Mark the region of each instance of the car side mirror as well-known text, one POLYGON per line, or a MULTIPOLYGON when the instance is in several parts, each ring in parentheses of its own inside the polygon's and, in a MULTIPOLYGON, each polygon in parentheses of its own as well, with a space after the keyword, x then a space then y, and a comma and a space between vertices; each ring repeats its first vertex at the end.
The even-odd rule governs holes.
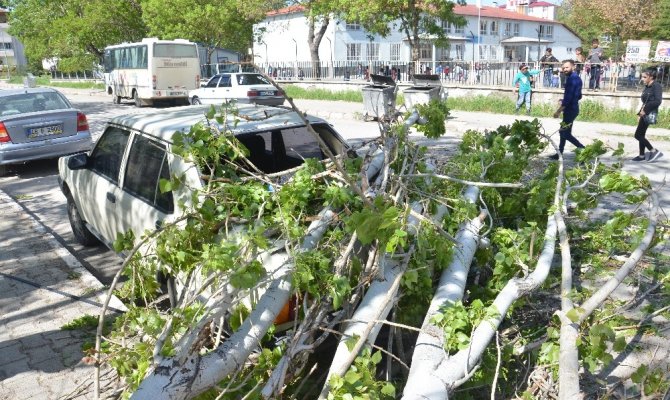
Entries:
POLYGON ((87 154, 85 153, 81 153, 70 157, 67 164, 68 168, 72 170, 77 170, 86 168, 88 164, 89 158, 87 154))

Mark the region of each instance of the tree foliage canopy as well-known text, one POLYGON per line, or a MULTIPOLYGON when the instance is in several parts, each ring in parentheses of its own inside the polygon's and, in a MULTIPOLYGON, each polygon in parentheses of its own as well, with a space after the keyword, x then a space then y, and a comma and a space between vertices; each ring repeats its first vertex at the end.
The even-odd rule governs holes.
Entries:
POLYGON ((60 70, 74 70, 89 69, 94 61, 99 58, 107 45, 140 39, 146 35, 146 28, 141 19, 141 6, 136 1, 116 0, 67 0, 63 1, 43 0, 16 0, 10 2, 11 9, 9 33, 18 38, 25 45, 27 57, 32 60, 41 60, 47 58, 58 58, 60 70))
POLYGON ((165 39, 184 38, 210 46, 220 47, 243 52, 251 45, 252 26, 263 13, 259 12, 265 9, 263 2, 244 2, 237 0, 225 0, 221 1, 209 0, 144 0, 143 5, 143 19, 149 29, 149 35, 165 39))
POLYGON ((585 40, 589 41, 602 35, 609 35, 620 38, 622 40, 647 38, 652 32, 652 24, 650 24, 650 17, 662 1, 656 0, 647 1, 639 0, 604 0, 600 1, 582 0, 565 0, 558 14, 558 19, 572 28, 585 40))

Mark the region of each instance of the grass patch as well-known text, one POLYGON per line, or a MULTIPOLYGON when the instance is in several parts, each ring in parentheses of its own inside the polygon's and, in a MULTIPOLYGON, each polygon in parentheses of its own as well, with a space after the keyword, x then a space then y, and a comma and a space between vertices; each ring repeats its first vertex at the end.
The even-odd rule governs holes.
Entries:
MULTIPOLYGON (((63 81, 53 81, 52 83, 50 76, 36 76, 35 81, 36 85, 41 86, 46 86, 67 88, 84 89, 98 89, 103 90, 105 86, 101 83, 89 82, 63 81)), ((24 76, 15 76, 10 77, 9 83, 18 84, 23 84, 24 76)))
MULTIPOLYGON (((481 96, 448 98, 448 109, 475 112, 487 112, 499 114, 513 114, 515 109, 515 101, 507 97, 497 96, 481 96)), ((633 126, 637 125, 637 117, 634 110, 618 109, 607 108, 598 102, 590 100, 582 100, 580 104, 580 110, 579 121, 613 123, 633 126)), ((306 89, 292 85, 288 85, 284 87, 288 96, 300 99, 335 101, 363 102, 361 90, 351 90, 336 92, 323 89, 306 89)), ((542 103, 534 103, 532 110, 532 116, 539 117, 552 117, 557 107, 542 103)), ((659 123, 654 127, 670 129, 670 110, 659 110, 659 123)), ((402 94, 398 94, 396 105, 404 104, 402 94)))
POLYGON ((75 330, 95 330, 98 325, 98 317, 86 314, 60 327, 62 330, 66 330, 70 331, 75 330))

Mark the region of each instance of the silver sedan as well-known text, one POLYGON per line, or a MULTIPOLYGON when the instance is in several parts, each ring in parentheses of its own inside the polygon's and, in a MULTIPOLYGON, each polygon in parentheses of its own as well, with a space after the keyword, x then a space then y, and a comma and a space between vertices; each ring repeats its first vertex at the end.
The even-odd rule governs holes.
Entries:
POLYGON ((64 95, 54 89, 48 88, 26 88, 0 91, 0 176, 7 174, 7 165, 24 163, 33 160, 55 158, 65 155, 89 151, 93 147, 87 119, 83 113, 73 107, 64 95))

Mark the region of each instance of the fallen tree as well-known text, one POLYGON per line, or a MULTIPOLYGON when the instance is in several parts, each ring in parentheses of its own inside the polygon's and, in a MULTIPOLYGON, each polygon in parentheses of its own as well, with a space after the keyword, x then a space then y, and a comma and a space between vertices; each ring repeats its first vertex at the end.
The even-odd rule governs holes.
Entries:
MULTIPOLYGON (((243 398, 292 396, 306 398, 395 398, 399 388, 405 398, 448 398, 456 387, 485 386, 502 397, 520 388, 532 395, 534 386, 522 380, 530 368, 553 368, 565 378, 561 392, 572 398, 579 392, 579 352, 573 346, 592 313, 631 270, 654 239, 656 226, 615 215, 615 224, 630 223, 625 232, 602 229, 603 222, 580 220, 567 213, 570 201, 578 214, 594 206, 599 195, 615 192, 626 193, 631 201, 643 202, 644 180, 631 180, 615 168, 604 169, 594 163, 605 151, 598 141, 577 156, 582 165, 564 172, 564 163, 550 164, 537 160, 546 145, 538 121, 519 121, 491 132, 466 132, 456 154, 447 156, 417 146, 408 139, 410 127, 435 140, 444 134, 445 104, 431 103, 406 116, 403 124, 382 124, 381 137, 360 147, 356 158, 307 161, 298 169, 271 177, 245 167, 244 151, 232 137, 227 144, 239 149, 226 168, 211 164, 210 171, 222 171, 222 176, 211 176, 182 222, 141 238, 126 237, 117 244, 132 252, 125 264, 129 279, 117 293, 131 302, 128 312, 115 321, 115 329, 99 347, 99 360, 109 362, 124 379, 126 393, 134 399, 243 398), (612 283, 580 308, 573 305, 571 250, 587 244, 568 241, 570 230, 585 235, 609 234, 613 247, 637 234, 643 224, 647 230, 641 245, 612 283), (564 266, 562 290, 554 295, 563 300, 561 346, 568 356, 558 369, 558 345, 546 328, 552 329, 551 312, 530 324, 518 315, 529 310, 523 299, 546 291, 558 233, 564 266), (176 301, 170 309, 161 306, 162 293, 156 277, 158 271, 178 277, 176 301), (538 341, 527 365, 511 355, 513 346, 538 341), (282 313, 293 315, 289 324, 280 324, 276 318, 282 313), (497 351, 491 343, 493 337, 501 338, 497 351)), ((174 150, 201 165, 218 162, 200 147, 187 146, 174 150)), ((226 132, 209 131, 206 137, 222 141, 226 132)), ((213 130, 211 125, 193 129, 213 130)))

